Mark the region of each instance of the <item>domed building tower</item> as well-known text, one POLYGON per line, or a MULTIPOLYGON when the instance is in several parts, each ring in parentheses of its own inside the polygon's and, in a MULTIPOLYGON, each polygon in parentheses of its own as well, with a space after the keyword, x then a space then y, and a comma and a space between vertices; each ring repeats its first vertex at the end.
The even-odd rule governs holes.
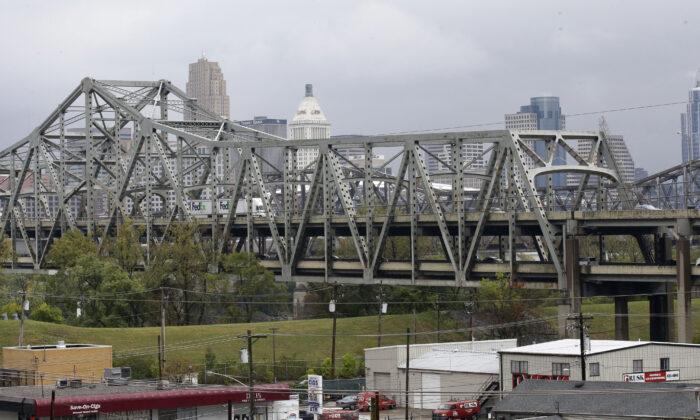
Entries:
MULTIPOLYGON (((330 138, 331 134, 331 125, 325 116, 317 100, 313 95, 313 89, 312 84, 305 84, 305 95, 298 107, 292 121, 289 125, 290 131, 289 140, 315 139, 321 139, 330 138)), ((307 283, 297 283, 293 294, 294 314, 294 319, 304 318, 304 302, 307 291, 307 283)), ((314 147, 307 147, 298 149, 297 156, 297 168, 302 169, 306 167, 317 159, 319 151, 314 147)))
MULTIPOLYGON (((298 107, 295 115, 292 121, 289 125, 290 129, 289 140, 313 139, 319 139, 330 138, 331 134, 331 125, 325 116, 317 100, 313 95, 313 89, 311 84, 305 84, 305 95, 298 107)), ((304 168, 316 159, 318 155, 318 148, 300 148, 297 155, 298 168, 304 168)))

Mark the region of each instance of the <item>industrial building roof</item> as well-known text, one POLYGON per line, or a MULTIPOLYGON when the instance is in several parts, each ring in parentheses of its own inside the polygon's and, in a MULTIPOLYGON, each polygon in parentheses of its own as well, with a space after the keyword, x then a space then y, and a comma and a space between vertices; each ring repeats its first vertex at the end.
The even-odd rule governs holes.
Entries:
MULTIPOLYGON (((436 350, 424 354, 410 361, 409 369, 458 372, 469 373, 499 374, 499 361, 498 354, 494 351, 487 352, 436 350)), ((406 363, 399 365, 399 369, 406 369, 406 363)))
MULTIPOLYGON (((437 350, 449 350, 462 349, 464 350, 489 348, 494 350, 515 347, 517 344, 517 339, 496 339, 494 340, 466 341, 456 342, 430 343, 410 344, 410 349, 423 348, 431 348, 437 350)), ((364 348, 365 351, 371 350, 396 349, 406 349, 405 343, 400 345, 387 346, 364 348)))
MULTIPOLYGON (((501 350, 499 351, 502 353, 543 354, 556 355, 580 355, 580 341, 577 339, 564 339, 501 350)), ((649 344, 651 342, 641 341, 603 340, 591 340, 591 347, 590 351, 586 351, 586 354, 594 354, 623 349, 649 344)))
POLYGON ((613 416, 635 418, 693 418, 698 412, 695 394, 700 384, 640 383, 594 381, 581 382, 572 381, 526 380, 496 405, 493 413, 507 413, 519 415, 562 415, 613 416))
MULTIPOLYGON (((214 386, 178 388, 160 390, 143 383, 131 383, 123 386, 111 386, 104 384, 87 384, 78 388, 69 387, 57 389, 52 386, 42 386, 9 387, 0 389, 0 404, 6 401, 16 401, 19 397, 26 401, 33 400, 35 405, 35 412, 38 417, 48 417, 51 403, 51 392, 55 390, 55 403, 56 415, 73 415, 76 408, 81 409, 85 407, 100 412, 139 410, 163 407, 186 407, 190 406, 222 404, 230 400, 235 404, 247 401, 249 391, 247 387, 214 386)), ((285 400, 289 398, 289 386, 285 384, 265 384, 255 386, 256 401, 266 401, 285 400)))
MULTIPOLYGON (((534 354, 557 355, 571 356, 580 355, 580 340, 576 339, 562 339, 553 341, 500 350, 501 353, 516 354, 534 354)), ((700 347, 700 345, 694 344, 646 341, 601 340, 590 340, 591 349, 586 351, 587 355, 602 353, 653 344, 668 346, 700 347)))

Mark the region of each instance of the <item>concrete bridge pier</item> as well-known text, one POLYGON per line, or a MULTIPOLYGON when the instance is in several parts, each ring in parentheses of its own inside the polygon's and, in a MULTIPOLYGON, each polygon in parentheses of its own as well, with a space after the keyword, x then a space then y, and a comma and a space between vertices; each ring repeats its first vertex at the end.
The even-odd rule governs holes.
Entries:
POLYGON ((628 296, 614 296, 615 314, 615 340, 629 340, 629 328, 628 305, 628 296))
MULTIPOLYGON (((676 240, 677 286, 677 298, 676 302, 677 308, 677 326, 678 332, 677 337, 677 341, 683 343, 693 343, 692 326, 691 295, 692 282, 691 277, 690 244, 688 238, 683 236, 676 240)), ((672 293, 667 294, 672 298, 672 293)), ((670 317, 672 322, 674 317, 670 317)))
POLYGON ((583 288, 580 280, 579 255, 579 240, 574 237, 566 239, 565 247, 566 251, 564 256, 566 271, 565 270, 567 289, 564 296, 558 303, 557 311, 558 315, 558 332, 560 337, 565 338, 574 338, 578 337, 578 333, 576 321, 571 319, 567 319, 567 315, 581 312, 581 307, 583 288))

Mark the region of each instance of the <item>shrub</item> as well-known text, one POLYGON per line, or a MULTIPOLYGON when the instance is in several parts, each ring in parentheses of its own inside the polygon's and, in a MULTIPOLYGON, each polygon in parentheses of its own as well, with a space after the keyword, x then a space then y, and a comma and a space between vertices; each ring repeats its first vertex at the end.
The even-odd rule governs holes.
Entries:
POLYGON ((61 310, 44 302, 36 309, 31 313, 30 318, 34 320, 39 321, 55 323, 62 323, 64 320, 61 310))

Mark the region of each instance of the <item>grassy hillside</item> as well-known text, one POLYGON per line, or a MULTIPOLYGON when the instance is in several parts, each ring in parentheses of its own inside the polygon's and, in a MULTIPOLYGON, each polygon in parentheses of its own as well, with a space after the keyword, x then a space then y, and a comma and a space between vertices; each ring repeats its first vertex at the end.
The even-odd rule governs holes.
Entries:
MULTIPOLYGON (((307 360, 319 360, 330 357, 331 349, 332 319, 316 319, 310 320, 245 324, 224 324, 200 326, 166 327, 168 358, 188 359, 195 363, 202 362, 206 348, 211 346, 219 360, 238 360, 240 348, 246 345, 245 340, 235 338, 249 330, 258 334, 270 333, 273 327, 278 328, 276 340, 276 355, 278 359, 283 356, 307 360)), ((118 329, 114 328, 85 328, 31 321, 25 321, 25 344, 39 345, 43 343, 54 344, 60 339, 68 343, 112 344, 115 357, 141 354, 156 355, 157 337, 160 333, 159 327, 118 329)), ((370 316, 337 320, 337 358, 346 353, 362 356, 364 348, 376 346, 377 337, 363 337, 354 336, 361 334, 377 334, 377 317, 370 316)), ((383 315, 382 320, 382 334, 405 333, 407 326, 413 330, 413 315, 383 315)), ((5 346, 17 346, 19 321, 0 322, 0 345, 5 346)), ((254 346, 254 357, 255 361, 272 360, 272 338, 257 340, 254 346)), ((435 331, 435 313, 418 314, 418 331, 435 331)), ((405 336, 382 337, 382 345, 405 344, 405 336)), ((418 343, 435 341, 435 334, 418 336, 418 343)), ((467 339, 463 336, 444 334, 441 339, 447 341, 467 339)), ((442 319, 442 329, 455 328, 455 321, 442 319)))
MULTIPOLYGON (((590 328, 589 332, 592 338, 603 339, 614 339, 614 303, 586 303, 584 300, 583 312, 593 314, 593 319, 587 322, 590 328)), ((629 321, 630 340, 649 340, 649 304, 646 299, 637 301, 630 301, 628 305, 629 321)), ((693 335, 696 343, 700 341, 700 299, 693 299, 692 304, 692 311, 693 335)), ((541 316, 555 316, 557 311, 555 306, 541 308, 541 316)), ((556 321, 552 324, 556 327, 556 321)))
MULTIPOLYGON (((318 366, 321 360, 330 357, 331 349, 332 319, 316 319, 311 320, 257 323, 251 324, 226 324, 179 327, 166 327, 169 360, 181 359, 193 365, 203 363, 205 349, 210 348, 216 353, 217 362, 239 361, 239 350, 246 345, 245 341, 235 337, 245 334, 248 329, 257 334, 271 333, 271 328, 278 328, 276 340, 276 356, 279 361, 283 357, 308 361, 308 366, 318 366)), ((43 343, 54 344, 60 339, 70 343, 112 344, 115 358, 136 355, 156 356, 157 338, 161 328, 85 328, 31 321, 25 321, 25 344, 39 345, 43 343)), ((347 353, 357 356, 363 355, 363 349, 376 346, 377 318, 373 316, 353 318, 339 318, 337 322, 337 344, 336 357, 340 358, 347 353)), ((614 305, 610 303, 584 303, 584 312, 594 314, 593 320, 589 321, 592 338, 614 338, 614 305)), ((405 331, 407 327, 413 329, 414 322, 412 314, 400 315, 385 315, 382 319, 382 334, 400 334, 382 337, 382 345, 405 344, 405 331)), ((649 334, 648 301, 629 302, 630 326, 630 340, 648 340, 649 334)), ((0 346, 17 346, 19 321, 0 321, 0 346)), ((272 361, 272 338, 257 340, 254 346, 254 360, 259 363, 272 361)), ((417 331, 432 331, 436 329, 434 312, 418 314, 417 331)), ((693 330, 696 343, 700 337, 700 299, 694 299, 693 304, 693 330)), ((442 316, 441 329, 465 328, 456 317, 442 316)), ((440 341, 468 340, 468 334, 443 334, 440 341)), ((538 315, 543 317, 556 315, 556 306, 538 308, 538 315)), ((417 343, 435 342, 435 333, 418 335, 417 343)), ((552 324, 556 328, 556 320, 552 324)))

